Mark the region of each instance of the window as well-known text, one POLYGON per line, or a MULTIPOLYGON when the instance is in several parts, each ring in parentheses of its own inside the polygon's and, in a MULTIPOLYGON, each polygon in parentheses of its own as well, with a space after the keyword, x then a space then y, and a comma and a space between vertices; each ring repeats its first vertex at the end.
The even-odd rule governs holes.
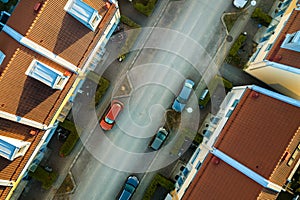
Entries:
POLYGON ((294 151, 287 164, 289 166, 291 166, 296 159, 300 152, 300 143, 299 143, 294 151))
POLYGON ((266 51, 268 51, 272 48, 273 44, 268 44, 268 45, 265 50, 266 51))
POLYGON ((229 110, 226 115, 226 116, 228 119, 231 115, 233 111, 234 110, 229 110))
POLYGON ((232 107, 236 107, 237 103, 238 105, 239 100, 237 99, 235 99, 232 105, 232 107))
POLYGON ((195 168, 198 170, 200 169, 201 163, 200 161, 199 161, 196 166, 195 168))
POLYGON ((1 65, 3 61, 6 56, 1 50, 0 52, 0 65, 1 65))
POLYGON ((260 47, 252 56, 250 60, 250 62, 254 62, 259 53, 261 49, 260 47))
POLYGON ((196 153, 195 153, 193 158, 192 159, 191 164, 195 164, 194 163, 199 154, 200 150, 199 147, 196 151, 196 153))

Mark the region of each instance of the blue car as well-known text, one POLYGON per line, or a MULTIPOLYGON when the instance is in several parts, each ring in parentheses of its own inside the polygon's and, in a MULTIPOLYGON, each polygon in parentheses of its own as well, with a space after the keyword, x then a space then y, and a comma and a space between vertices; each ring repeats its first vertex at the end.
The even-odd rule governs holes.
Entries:
POLYGON ((135 176, 129 176, 126 181, 124 188, 119 198, 119 200, 129 200, 132 196, 136 189, 139 183, 139 181, 137 177, 135 176))
POLYGON ((194 82, 192 80, 186 79, 184 83, 184 84, 183 88, 182 88, 180 93, 176 99, 175 98, 174 102, 171 108, 177 112, 182 112, 185 107, 188 100, 192 91, 194 84, 194 82))

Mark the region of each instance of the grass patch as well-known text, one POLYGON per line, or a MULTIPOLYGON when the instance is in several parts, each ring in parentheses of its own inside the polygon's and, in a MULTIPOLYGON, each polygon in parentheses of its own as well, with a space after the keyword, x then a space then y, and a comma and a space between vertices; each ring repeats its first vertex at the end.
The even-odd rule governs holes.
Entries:
POLYGON ((10 0, 6 3, 4 3, 0 1, 0 11, 5 11, 9 12, 12 6, 15 6, 18 2, 18 0, 10 0))
POLYGON ((67 175, 60 187, 57 192, 59 194, 63 194, 69 192, 70 192, 74 189, 74 185, 72 180, 70 174, 67 174, 67 175))
POLYGON ((266 27, 268 27, 272 20, 272 17, 267 14, 264 12, 263 11, 261 8, 255 8, 254 12, 252 13, 251 18, 252 18, 259 23, 266 27))
POLYGON ((121 22, 132 28, 140 28, 141 26, 128 17, 124 15, 121 15, 121 19, 120 17, 121 22))
POLYGON ((230 31, 234 25, 234 24, 240 15, 240 13, 236 13, 232 14, 228 14, 224 16, 224 21, 228 31, 229 33, 230 31))
POLYGON ((70 133, 67 139, 63 144, 60 149, 59 154, 63 157, 69 155, 73 149, 75 145, 79 139, 79 136, 76 130, 74 123, 68 120, 64 120, 64 122, 59 124, 62 127, 70 131, 70 133))
POLYGON ((99 106, 98 105, 101 99, 106 92, 110 85, 110 82, 106 79, 91 71, 87 74, 87 78, 91 80, 92 81, 97 84, 97 86, 95 94, 95 106, 99 106))
POLYGON ((156 174, 154 178, 152 180, 150 184, 146 190, 146 191, 143 197, 143 200, 150 200, 159 185, 165 188, 166 190, 171 191, 175 188, 174 183, 168 179, 163 176, 159 174, 156 174))
POLYGON ((42 188, 47 190, 50 189, 53 184, 56 180, 58 176, 58 174, 56 172, 52 171, 53 172, 48 172, 40 166, 38 166, 34 172, 31 172, 30 170, 29 174, 31 177, 37 180, 42 183, 42 188))
POLYGON ((158 0, 148 0, 148 2, 136 1, 133 3, 134 8, 141 13, 147 16, 147 17, 151 15, 155 7, 155 5, 157 1, 158 0))

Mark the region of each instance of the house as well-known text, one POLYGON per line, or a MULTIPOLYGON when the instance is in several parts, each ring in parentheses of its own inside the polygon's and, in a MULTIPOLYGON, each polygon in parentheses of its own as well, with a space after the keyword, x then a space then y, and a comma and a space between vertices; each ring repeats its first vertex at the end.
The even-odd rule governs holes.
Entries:
POLYGON ((250 59, 248 66, 244 71, 266 83, 279 92, 296 99, 300 99, 300 21, 299 1, 293 0, 294 1, 288 0, 279 5, 285 9, 279 11, 265 32, 259 43, 255 52, 250 59))
POLYGON ((284 191, 300 164, 300 101, 268 90, 257 86, 242 86, 235 87, 227 95, 221 105, 218 114, 210 118, 210 122, 207 128, 210 132, 204 134, 203 142, 199 146, 181 174, 176 183, 176 190, 178 198, 186 200, 235 199, 241 199, 245 200, 249 199, 276 199, 280 191, 284 191))
POLYGON ((50 0, 40 1, 22 0, 17 5, 14 11, 10 14, 5 12, 1 12, 0 31, 0 199, 17 198, 15 191, 29 171, 34 171, 41 160, 47 148, 48 143, 53 135, 59 121, 63 121, 72 106, 72 102, 84 81, 87 72, 94 69, 101 59, 105 51, 105 46, 119 22, 120 18, 118 3, 114 1, 109 3, 102 0, 50 0))

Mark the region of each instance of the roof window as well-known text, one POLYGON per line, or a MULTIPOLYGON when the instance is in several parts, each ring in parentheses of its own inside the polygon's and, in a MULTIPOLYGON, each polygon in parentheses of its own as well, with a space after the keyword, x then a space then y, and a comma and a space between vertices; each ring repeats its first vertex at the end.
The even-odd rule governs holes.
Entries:
POLYGON ((67 82, 70 74, 66 72, 64 73, 61 72, 56 70, 49 66, 39 61, 34 59, 29 66, 25 74, 40 81, 41 82, 49 86, 54 89, 58 89, 62 90, 67 82))
POLYGON ((296 32, 291 34, 287 34, 281 46, 283 48, 295 51, 300 52, 300 31, 298 31, 296 32))
POLYGON ((0 136, 0 156, 12 161, 13 160, 16 158, 24 155, 28 149, 31 143, 20 140, 8 137, 2 136, 0 136))
POLYGON ((1 65, 3 61, 6 56, 1 50, 0 52, 0 65, 1 65))
POLYGON ((64 10, 87 27, 93 31, 95 31, 100 22, 102 18, 103 17, 99 15, 97 10, 93 8, 81 0, 68 0, 67 4, 65 5, 64 10))

